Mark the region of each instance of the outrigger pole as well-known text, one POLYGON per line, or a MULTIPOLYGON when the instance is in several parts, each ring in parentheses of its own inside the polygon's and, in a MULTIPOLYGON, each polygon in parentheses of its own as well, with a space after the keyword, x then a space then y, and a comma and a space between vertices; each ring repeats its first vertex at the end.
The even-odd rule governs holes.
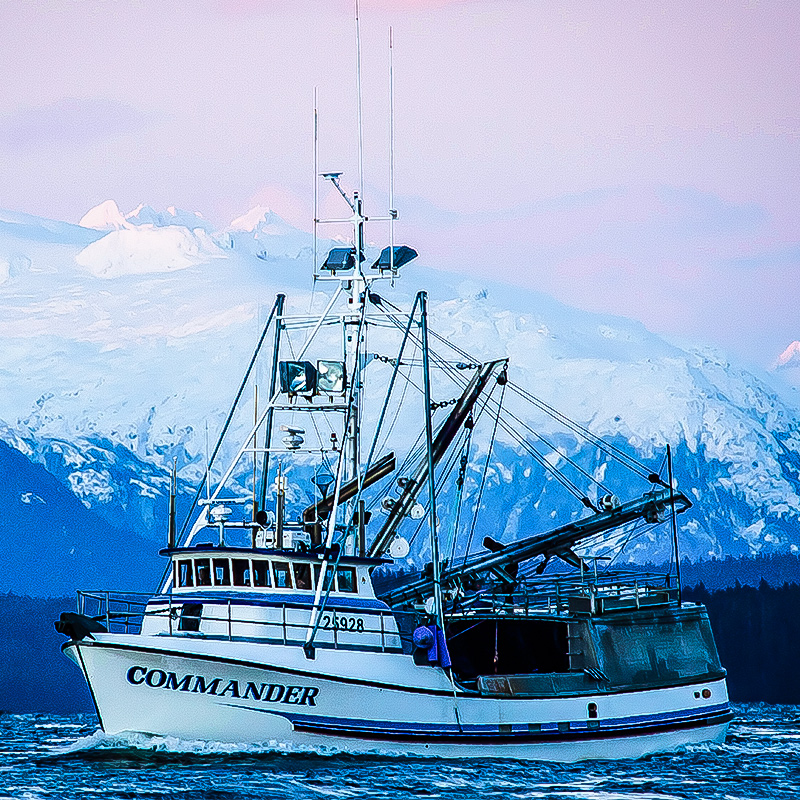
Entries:
MULTIPOLYGON (((265 339, 273 320, 276 319, 276 327, 280 326, 278 318, 282 312, 285 295, 279 294, 271 310, 232 405, 211 456, 207 460, 207 471, 211 467, 218 453, 250 377, 265 339)), ((206 486, 207 480, 207 472, 199 483, 191 505, 177 540, 178 542, 183 538, 204 488, 211 488, 206 486)), ((274 404, 275 395, 274 387, 270 394, 272 400, 268 410, 271 414, 271 405, 274 404)))
MULTIPOLYGON (((278 294, 275 303, 275 327, 273 345, 273 355, 270 378, 269 395, 270 399, 276 395, 279 364, 279 354, 285 300, 285 294, 278 294)), ((257 510, 264 508, 268 484, 269 464, 269 459, 273 426, 274 408, 269 406, 265 422, 265 448, 262 471, 258 508, 253 508, 253 521, 256 519, 257 510)))

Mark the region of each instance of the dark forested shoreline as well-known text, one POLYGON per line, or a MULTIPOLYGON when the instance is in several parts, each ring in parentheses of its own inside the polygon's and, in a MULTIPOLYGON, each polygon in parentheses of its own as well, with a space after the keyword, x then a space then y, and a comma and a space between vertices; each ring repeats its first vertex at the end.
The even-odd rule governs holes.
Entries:
MULTIPOLYGON (((721 661, 727 670, 730 696, 735 701, 800 704, 800 682, 796 678, 800 665, 800 562, 796 556, 777 556, 759 559, 728 559, 684 567, 684 599, 707 605, 721 661), (702 579, 697 585, 689 586, 695 576, 703 576, 711 582, 711 588, 702 579)), ((4 659, 0 659, 0 712, 15 713, 33 712, 72 713, 92 710, 91 698, 78 669, 60 653, 64 637, 56 633, 53 624, 63 610, 74 610, 74 597, 38 598, 0 594, 0 633, 5 649, 4 659)))
POLYGON ((0 662, 0 711, 8 713, 42 712, 59 713, 73 713, 89 711, 93 709, 90 695, 79 669, 59 651, 66 638, 55 631, 54 623, 63 611, 75 611, 75 597, 51 598, 33 598, 9 594, 0 596, 0 636, 5 652, 0 662))
POLYGON ((775 587, 762 580, 757 587, 738 584, 710 593, 702 584, 684 592, 684 599, 706 605, 722 663, 728 671, 728 689, 732 700, 786 704, 800 704, 800 682, 797 678, 800 671, 800 615, 796 612, 800 606, 800 585, 794 582, 775 587))

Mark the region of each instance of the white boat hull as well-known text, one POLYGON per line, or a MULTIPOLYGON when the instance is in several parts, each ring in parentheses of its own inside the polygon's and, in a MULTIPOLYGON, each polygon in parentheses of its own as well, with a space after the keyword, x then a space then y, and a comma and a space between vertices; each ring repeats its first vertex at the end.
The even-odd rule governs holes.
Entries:
POLYGON ((647 690, 536 698, 492 697, 455 693, 448 677, 440 668, 416 666, 409 655, 319 650, 315 659, 306 659, 301 648, 242 642, 216 642, 192 638, 98 634, 96 639, 65 643, 65 653, 81 667, 89 685, 103 730, 110 734, 129 732, 178 737, 182 739, 268 745, 288 748, 457 757, 505 757, 566 762, 591 759, 633 758, 698 742, 723 741, 731 717, 725 680, 647 690), (597 707, 597 718, 590 718, 590 703, 597 707))

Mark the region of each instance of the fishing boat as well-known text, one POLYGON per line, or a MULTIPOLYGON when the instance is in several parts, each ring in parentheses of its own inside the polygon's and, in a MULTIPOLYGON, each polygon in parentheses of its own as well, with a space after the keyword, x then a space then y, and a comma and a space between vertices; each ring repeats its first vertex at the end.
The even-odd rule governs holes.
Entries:
POLYGON ((706 609, 681 598, 676 518, 692 505, 674 482, 669 452, 664 476, 555 410, 518 383, 506 355, 481 360, 429 326, 429 297, 418 291, 405 312, 388 297, 417 251, 394 243, 395 206, 390 195, 387 246, 369 253, 362 191, 347 191, 338 172, 319 173, 315 162, 315 226, 343 220, 319 220, 316 183, 324 180, 342 197, 353 240, 312 256, 319 313, 291 314, 285 295, 277 297, 182 526, 176 517, 177 474, 172 472, 164 581, 149 595, 80 591, 76 612, 64 612, 55 627, 69 638, 61 649, 83 671, 103 730, 322 751, 394 753, 454 758, 479 756, 568 761, 637 757, 698 742, 723 741, 732 713, 706 609), (514 541, 501 542, 502 520, 482 518, 498 438, 554 484, 574 494, 576 508, 569 518, 548 529, 530 507, 530 526, 514 541), (632 530, 662 532, 674 541, 676 574, 656 575, 616 568, 603 560, 601 544, 623 541, 632 530), (615 492, 529 422, 527 403, 626 469, 630 479, 615 492), (236 429, 245 431, 235 446, 225 444, 236 429))

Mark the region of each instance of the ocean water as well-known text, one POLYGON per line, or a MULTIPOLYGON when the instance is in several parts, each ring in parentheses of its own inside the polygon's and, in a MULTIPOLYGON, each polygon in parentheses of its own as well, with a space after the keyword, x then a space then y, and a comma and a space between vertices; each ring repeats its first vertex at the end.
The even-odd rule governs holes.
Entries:
POLYGON ((567 765, 505 760, 472 759, 456 761, 299 753, 148 737, 107 737, 98 731, 94 716, 8 715, 0 717, 0 798, 121 798, 132 799, 179 798, 183 800, 265 798, 392 798, 496 798, 566 800, 695 800, 736 800, 800 798, 800 706, 739 705, 725 744, 691 746, 682 751, 629 761, 589 762, 567 765))

